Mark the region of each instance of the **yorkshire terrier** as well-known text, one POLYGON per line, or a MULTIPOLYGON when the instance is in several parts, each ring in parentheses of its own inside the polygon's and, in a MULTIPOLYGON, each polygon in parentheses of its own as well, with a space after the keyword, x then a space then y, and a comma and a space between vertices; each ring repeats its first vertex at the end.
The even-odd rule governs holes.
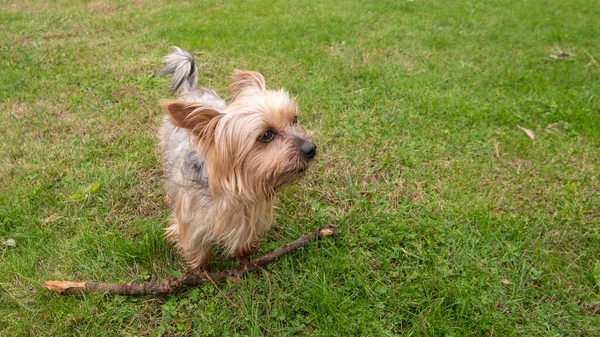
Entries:
POLYGON ((166 230, 167 238, 175 243, 190 268, 198 272, 207 269, 212 248, 220 247, 228 257, 244 261, 257 245, 260 234, 268 230, 273 223, 273 208, 276 190, 291 183, 305 172, 316 153, 316 146, 310 139, 310 135, 298 127, 298 108, 296 102, 285 89, 267 90, 264 77, 259 72, 235 70, 230 81, 231 99, 228 103, 213 90, 197 85, 198 71, 193 55, 175 46, 172 52, 164 58, 164 72, 172 76, 172 92, 182 89, 178 99, 160 101, 165 113, 159 131, 167 197, 173 209, 173 215, 166 230))

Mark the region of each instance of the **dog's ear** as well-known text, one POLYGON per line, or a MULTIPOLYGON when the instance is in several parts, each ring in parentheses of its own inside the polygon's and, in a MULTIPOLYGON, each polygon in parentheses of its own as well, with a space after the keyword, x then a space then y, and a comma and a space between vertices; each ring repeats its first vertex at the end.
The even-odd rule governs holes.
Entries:
POLYGON ((237 69, 233 71, 231 82, 229 86, 234 98, 243 90, 247 88, 253 88, 257 90, 262 91, 266 90, 266 86, 264 77, 259 72, 251 71, 237 70, 237 69))
POLYGON ((163 100, 160 103, 164 111, 170 118, 174 125, 188 130, 198 137, 199 140, 210 143, 214 140, 214 132, 219 121, 223 115, 216 109, 201 103, 191 103, 173 100, 163 100))

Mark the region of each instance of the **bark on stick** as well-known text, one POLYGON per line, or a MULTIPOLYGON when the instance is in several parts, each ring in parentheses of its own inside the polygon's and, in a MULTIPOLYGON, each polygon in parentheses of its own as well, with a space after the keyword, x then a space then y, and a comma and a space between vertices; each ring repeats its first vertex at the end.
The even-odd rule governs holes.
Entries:
POLYGON ((44 285, 46 289, 63 294, 70 295, 78 295, 86 293, 103 293, 134 296, 166 294, 179 290, 195 287, 205 284, 213 284, 222 283, 228 279, 235 279, 260 268, 274 261, 279 257, 299 248, 306 246, 312 241, 320 238, 334 235, 336 231, 336 226, 332 225, 327 225, 322 227, 310 234, 304 235, 297 239, 253 261, 246 264, 240 269, 218 272, 208 272, 201 274, 191 274, 180 277, 176 277, 161 281, 148 281, 140 283, 114 283, 94 282, 84 281, 80 282, 62 281, 47 281, 44 285))

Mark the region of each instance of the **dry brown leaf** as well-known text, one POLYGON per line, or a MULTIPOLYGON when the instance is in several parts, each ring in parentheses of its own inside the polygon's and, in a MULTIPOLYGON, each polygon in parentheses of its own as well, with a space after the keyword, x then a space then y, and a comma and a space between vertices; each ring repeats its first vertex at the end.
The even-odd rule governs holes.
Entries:
POLYGON ((496 141, 494 141, 494 150, 497 158, 500 158, 499 143, 496 141))
POLYGON ((511 285, 512 283, 513 282, 508 279, 502 279, 500 280, 502 284, 507 285, 511 285))
POLYGON ((547 125, 545 129, 546 132, 556 132, 560 131, 560 128, 564 126, 566 123, 561 121, 561 122, 552 123, 547 125))
POLYGON ((16 247, 17 245, 17 243, 15 239, 9 238, 1 243, 2 246, 9 247, 16 247))
POLYGON ((526 134, 530 139, 534 139, 535 137, 534 132, 526 128, 520 127, 522 126, 517 125, 518 128, 526 133, 526 134))

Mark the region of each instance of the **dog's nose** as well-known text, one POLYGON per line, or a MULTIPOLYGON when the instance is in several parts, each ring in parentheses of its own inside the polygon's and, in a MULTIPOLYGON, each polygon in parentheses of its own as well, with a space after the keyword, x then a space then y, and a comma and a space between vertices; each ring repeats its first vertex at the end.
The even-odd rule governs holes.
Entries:
POLYGON ((308 158, 311 159, 315 156, 316 152, 316 145, 308 140, 301 145, 300 149, 303 155, 308 158))

